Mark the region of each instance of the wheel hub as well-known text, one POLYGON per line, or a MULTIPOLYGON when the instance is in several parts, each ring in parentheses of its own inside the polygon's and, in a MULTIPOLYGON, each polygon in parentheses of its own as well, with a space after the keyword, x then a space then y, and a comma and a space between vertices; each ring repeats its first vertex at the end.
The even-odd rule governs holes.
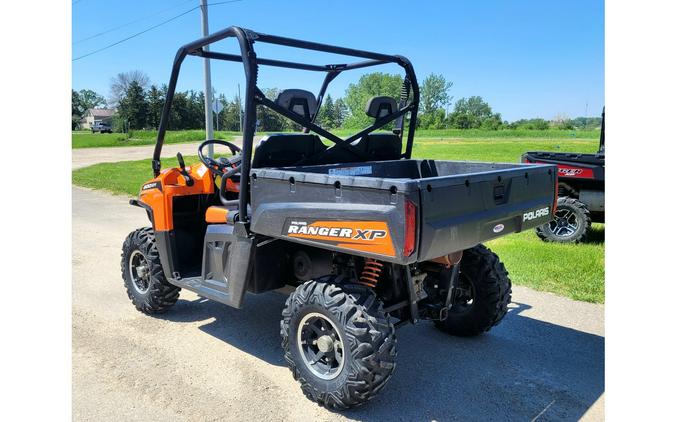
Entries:
POLYGON ((133 286, 136 291, 141 294, 145 294, 149 289, 150 283, 150 279, 147 260, 139 250, 135 250, 131 255, 129 259, 129 270, 132 283, 133 286))
POLYGON ((333 351, 334 347, 334 343, 332 338, 330 336, 324 335, 320 337, 319 337, 317 341, 317 345, 318 349, 322 352, 328 352, 333 351))
POLYGON ((344 366, 344 351, 342 345, 342 340, 339 332, 331 320, 322 314, 317 312, 313 312, 304 316, 300 322, 297 333, 297 344, 303 362, 312 374, 322 379, 328 380, 336 378, 341 372, 344 366))
POLYGON ((554 216, 554 220, 550 224, 551 232, 555 235, 562 237, 568 237, 573 235, 579 228, 579 224, 575 213, 568 209, 558 209, 554 216))

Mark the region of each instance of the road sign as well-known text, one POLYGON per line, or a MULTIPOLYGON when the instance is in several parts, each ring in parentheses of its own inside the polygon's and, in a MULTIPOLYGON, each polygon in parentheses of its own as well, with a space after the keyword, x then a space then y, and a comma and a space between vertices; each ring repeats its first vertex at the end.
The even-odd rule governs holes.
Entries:
POLYGON ((223 106, 222 102, 215 98, 212 104, 212 108, 213 112, 217 113, 217 114, 221 112, 223 110, 223 106))

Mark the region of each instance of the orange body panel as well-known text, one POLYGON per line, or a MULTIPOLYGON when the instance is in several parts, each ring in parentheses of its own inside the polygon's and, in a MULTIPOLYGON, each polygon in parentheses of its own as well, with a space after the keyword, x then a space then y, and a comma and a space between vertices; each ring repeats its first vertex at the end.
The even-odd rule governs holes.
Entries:
POLYGON ((315 221, 305 228, 299 227, 295 227, 289 230, 288 236, 298 238, 321 241, 327 241, 332 243, 339 247, 360 251, 373 253, 388 256, 395 256, 396 254, 389 229, 387 223, 383 221, 315 221))
POLYGON ((212 173, 203 163, 198 164, 186 168, 194 182, 193 186, 187 186, 184 178, 180 173, 179 168, 169 168, 161 171, 160 175, 144 184, 141 188, 139 196, 140 201, 150 206, 153 210, 154 228, 157 231, 173 230, 173 197, 202 194, 210 194, 214 193, 214 185, 212 173))
POLYGON ((227 208, 219 206, 211 206, 206 210, 205 218, 206 222, 211 223, 227 223, 227 218, 229 211, 227 208))

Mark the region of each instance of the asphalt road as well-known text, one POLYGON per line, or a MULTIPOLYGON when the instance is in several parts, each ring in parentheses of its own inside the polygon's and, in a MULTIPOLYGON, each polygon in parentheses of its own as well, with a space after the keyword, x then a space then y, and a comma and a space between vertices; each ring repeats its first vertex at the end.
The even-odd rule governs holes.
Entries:
POLYGON ((136 311, 126 297, 119 270, 121 244, 128 232, 148 224, 144 211, 129 206, 125 198, 73 187, 73 420, 177 421, 244 420, 286 421, 291 420, 439 421, 452 420, 604 420, 604 306, 579 302, 514 286, 514 304, 502 324, 485 335, 470 339, 454 338, 437 331, 428 323, 402 327, 398 332, 398 363, 394 375, 379 397, 363 407, 342 413, 331 413, 307 400, 283 363, 279 334, 279 319, 285 296, 276 292, 248 296, 243 310, 235 310, 182 291, 180 301, 162 317, 148 317, 136 311))
MULTIPOLYGON (((154 145, 144 145, 140 146, 118 147, 82 148, 72 149, 72 170, 104 162, 132 161, 136 160, 151 159, 154 151, 154 145)), ((197 151, 200 141, 196 141, 192 143, 168 144, 163 145, 161 157, 175 157, 179 151, 184 155, 197 155, 197 151)), ((241 147, 241 137, 235 137, 231 142, 241 147)), ((256 142, 261 138, 256 136, 253 141, 256 142)), ((217 146, 218 150, 225 147, 217 146)))

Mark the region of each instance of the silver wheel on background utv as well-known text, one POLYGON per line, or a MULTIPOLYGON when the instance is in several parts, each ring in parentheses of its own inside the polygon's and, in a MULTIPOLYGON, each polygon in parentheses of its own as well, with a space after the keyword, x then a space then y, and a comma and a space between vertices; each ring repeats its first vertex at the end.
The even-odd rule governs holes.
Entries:
POLYGON ((164 275, 155 241, 155 237, 152 228, 146 227, 131 232, 124 241, 122 249, 121 270, 128 296, 138 311, 148 314, 161 313, 177 302, 180 288, 168 283, 164 275))
POLYGON ((570 197, 559 197, 555 214, 553 220, 536 228, 536 232, 539 238, 548 242, 573 243, 584 242, 587 238, 591 228, 591 216, 590 212, 585 204, 577 199, 570 197))
POLYGON ((395 367, 396 349, 396 339, 393 323, 383 309, 382 303, 369 288, 354 284, 340 284, 344 280, 339 276, 328 276, 304 283, 289 296, 282 314, 281 329, 282 344, 285 359, 295 379, 299 381, 304 394, 311 400, 330 409, 339 410, 361 405, 376 396, 390 378, 395 367))

